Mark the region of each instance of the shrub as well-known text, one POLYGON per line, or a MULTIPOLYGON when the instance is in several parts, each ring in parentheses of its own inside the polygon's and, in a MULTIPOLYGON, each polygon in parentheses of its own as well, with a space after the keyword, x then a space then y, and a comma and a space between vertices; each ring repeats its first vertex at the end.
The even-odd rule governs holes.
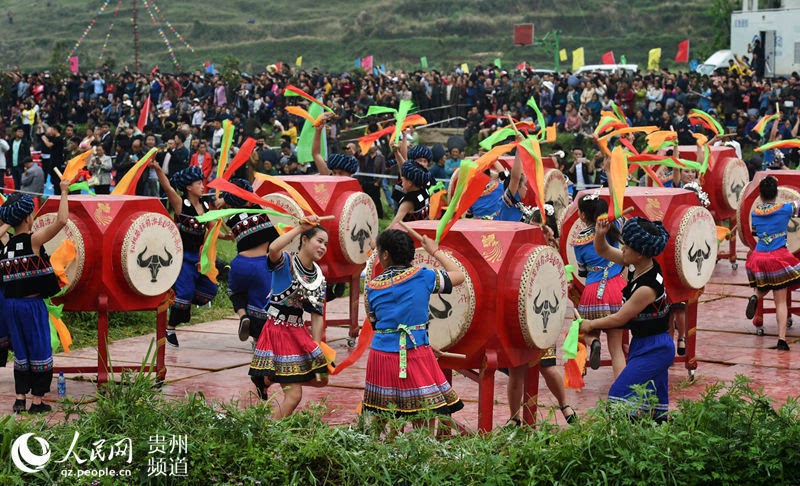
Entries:
POLYGON ((11 442, 22 433, 32 432, 50 441, 53 459, 65 456, 76 429, 80 432, 80 457, 88 458, 91 441, 102 439, 111 441, 130 436, 133 442, 133 464, 129 466, 120 460, 79 466, 50 462, 38 476, 23 475, 8 461, 0 473, 1 484, 115 484, 112 479, 61 478, 59 468, 132 468, 131 484, 276 484, 597 484, 751 484, 798 481, 800 430, 798 400, 790 399, 776 410, 761 389, 752 389, 748 380, 739 376, 731 385, 711 384, 698 401, 680 401, 668 423, 660 425, 647 418, 630 420, 631 407, 611 407, 603 402, 582 417, 579 424, 565 429, 543 420, 534 428, 502 428, 488 434, 434 439, 427 430, 414 430, 392 438, 379 433, 377 423, 363 418, 351 425, 331 426, 322 420, 327 411, 323 402, 280 422, 271 420, 269 403, 242 409, 235 403, 208 402, 201 392, 188 394, 181 400, 168 399, 155 388, 151 376, 125 373, 118 384, 110 383, 98 394, 95 404, 62 406, 69 420, 49 427, 45 419, 17 420, 4 416, 0 454, 8 458, 11 442), (147 473, 148 438, 155 433, 188 435, 188 478, 150 478, 147 473))

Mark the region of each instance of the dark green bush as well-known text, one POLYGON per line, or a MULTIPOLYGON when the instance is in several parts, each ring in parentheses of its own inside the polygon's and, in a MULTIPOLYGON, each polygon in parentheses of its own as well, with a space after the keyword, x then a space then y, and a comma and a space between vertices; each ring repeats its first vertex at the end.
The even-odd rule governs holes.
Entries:
POLYGON ((800 428, 797 399, 790 399, 776 410, 761 390, 753 390, 745 377, 739 377, 730 385, 710 385, 698 401, 681 401, 667 424, 659 425, 649 419, 629 420, 630 409, 608 407, 603 403, 582 417, 580 424, 566 429, 542 421, 535 429, 500 429, 486 435, 461 436, 437 440, 421 429, 388 439, 375 431, 376 423, 363 419, 348 426, 332 426, 323 421, 324 403, 279 422, 272 421, 268 404, 242 409, 234 403, 207 402, 202 393, 191 393, 181 400, 169 399, 158 392, 149 376, 129 374, 99 393, 95 404, 63 407, 70 421, 49 426, 44 419, 16 420, 6 415, 2 421, 1 455, 9 458, 11 442, 22 433, 33 432, 51 442, 52 458, 63 458, 77 429, 81 433, 79 456, 88 458, 92 440, 114 441, 128 436, 133 440, 133 463, 130 467, 121 460, 75 466, 74 461, 62 464, 49 463, 39 475, 22 475, 8 459, 0 472, 0 484, 344 484, 459 484, 517 485, 522 484, 783 484, 797 482, 800 469, 800 428), (147 476, 148 438, 155 433, 188 435, 188 478, 152 478, 147 476), (61 478, 61 468, 132 468, 131 480, 61 478))

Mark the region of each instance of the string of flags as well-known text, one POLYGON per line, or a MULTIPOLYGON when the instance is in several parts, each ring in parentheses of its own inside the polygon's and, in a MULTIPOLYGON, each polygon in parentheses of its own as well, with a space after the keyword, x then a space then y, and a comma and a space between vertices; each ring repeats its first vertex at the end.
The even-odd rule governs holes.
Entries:
POLYGON ((153 23, 156 27, 165 45, 173 63, 178 70, 181 71, 180 63, 179 63, 172 47, 167 37, 164 33, 153 12, 148 1, 149 0, 142 0, 147 12, 151 19, 153 23))
POLYGON ((103 4, 98 11, 95 16, 84 30, 82 34, 78 40, 72 48, 62 64, 62 68, 66 63, 70 62, 70 60, 73 56, 94 26, 98 17, 103 14, 104 11, 110 2, 112 0, 105 0, 103 4))
POLYGON ((99 68, 102 64, 104 57, 110 38, 112 34, 116 19, 118 15, 119 10, 123 0, 119 0, 118 4, 115 10, 114 15, 107 34, 106 35, 100 54, 97 65, 99 68))
POLYGON ((185 47, 189 49, 193 54, 197 55, 193 47, 189 43, 173 26, 166 18, 160 10, 156 3, 154 1, 150 0, 151 5, 158 14, 161 19, 178 39, 183 43, 185 47))

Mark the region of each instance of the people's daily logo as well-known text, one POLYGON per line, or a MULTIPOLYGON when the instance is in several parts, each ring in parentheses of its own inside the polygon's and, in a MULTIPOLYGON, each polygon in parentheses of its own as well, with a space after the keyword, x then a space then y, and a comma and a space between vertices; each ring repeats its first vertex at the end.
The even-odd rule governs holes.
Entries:
POLYGON ((43 469, 49 460, 51 455, 50 446, 46 440, 31 433, 25 433, 17 438, 12 444, 11 453, 12 460, 16 467, 22 471, 28 473, 35 473, 43 469), (32 451, 29 446, 29 439, 32 437, 38 443, 42 450, 41 454, 37 454, 32 451))

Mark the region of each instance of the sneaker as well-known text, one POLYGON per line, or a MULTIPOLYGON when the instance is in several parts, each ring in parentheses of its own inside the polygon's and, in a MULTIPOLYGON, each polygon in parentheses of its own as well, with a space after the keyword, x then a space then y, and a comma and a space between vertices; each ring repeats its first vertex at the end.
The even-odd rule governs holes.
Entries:
POLYGON ((240 318, 240 321, 238 331, 238 336, 241 342, 247 341, 249 334, 250 319, 245 315, 240 318))
POLYGON ((596 339, 591 342, 590 348, 590 355, 589 360, 591 369, 596 370, 600 367, 601 363, 601 344, 599 340, 596 339))
POLYGON ((53 407, 43 402, 39 404, 32 404, 29 409, 29 413, 34 414, 47 413, 51 411, 53 407))
POLYGON ((778 342, 777 346, 777 350, 784 351, 789 351, 790 349, 787 342, 785 340, 779 339, 778 342))
POLYGON ((167 343, 172 346, 177 348, 179 345, 176 333, 172 332, 174 333, 168 334, 170 333, 167 334, 166 339, 167 343))
POLYGON ((13 405, 12 410, 14 413, 21 413, 26 411, 26 400, 24 399, 16 399, 13 405))
POLYGON ((756 313, 758 302, 758 298, 755 294, 749 297, 746 309, 746 319, 753 319, 756 313))

